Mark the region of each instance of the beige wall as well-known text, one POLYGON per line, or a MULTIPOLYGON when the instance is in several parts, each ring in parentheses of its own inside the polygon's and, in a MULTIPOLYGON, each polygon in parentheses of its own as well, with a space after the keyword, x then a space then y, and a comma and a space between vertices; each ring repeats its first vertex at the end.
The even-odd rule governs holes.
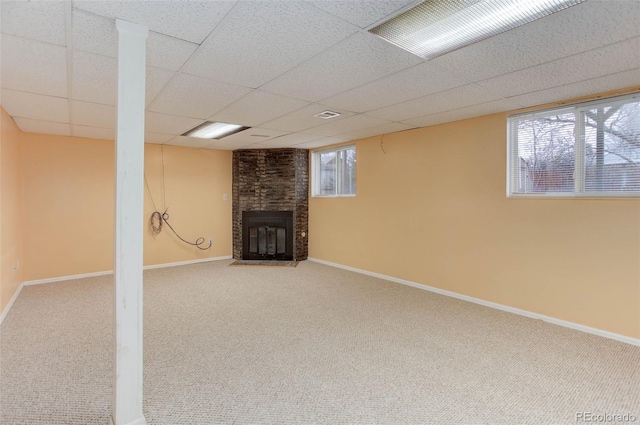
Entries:
MULTIPOLYGON (((108 270, 112 269, 113 249, 114 145, 112 141, 23 133, 22 167, 23 175, 24 281, 108 270)), ((213 237, 213 246, 205 252, 183 244, 165 226, 160 234, 153 235, 147 222, 153 209, 149 193, 145 187, 145 211, 144 264, 149 265, 231 255, 231 202, 222 200, 222 194, 231 194, 231 152, 206 150, 146 144, 145 149, 145 174, 157 208, 169 207, 170 223, 186 240, 195 240, 197 236, 213 237), (164 150, 164 165, 165 203, 162 197, 162 150, 164 150)))
POLYGON ((113 231, 113 160, 114 156, 113 142, 80 138, 23 133, 23 179, 25 280, 29 280, 100 271, 112 269, 113 231))
POLYGON ((640 199, 578 200, 506 199, 506 113, 462 121, 387 135, 383 139, 384 153, 378 137, 357 141, 357 196, 353 198, 312 198, 310 202, 310 257, 392 276, 640 339, 640 199))
POLYGON ((0 252, 1 256, 0 271, 0 311, 4 312, 7 305, 19 287, 22 280, 22 273, 23 265, 22 256, 21 185, 21 169, 20 165, 21 145, 21 132, 1 106, 0 108, 1 121, 0 126, 0 252), (16 269, 19 260, 21 264, 16 269))
POLYGON ((168 206, 169 222, 180 235, 187 240, 193 242, 201 235, 207 241, 211 237, 214 243, 209 250, 203 251, 179 241, 166 225, 160 234, 154 235, 148 225, 148 219, 154 209, 147 189, 145 187, 145 264, 158 264, 202 258, 228 256, 232 255, 232 217, 231 210, 232 152, 146 144, 145 153, 145 171, 150 190, 157 209, 162 213, 168 206), (162 186, 162 151, 164 151, 164 200, 162 186), (223 200, 223 194, 227 195, 227 201, 223 200))

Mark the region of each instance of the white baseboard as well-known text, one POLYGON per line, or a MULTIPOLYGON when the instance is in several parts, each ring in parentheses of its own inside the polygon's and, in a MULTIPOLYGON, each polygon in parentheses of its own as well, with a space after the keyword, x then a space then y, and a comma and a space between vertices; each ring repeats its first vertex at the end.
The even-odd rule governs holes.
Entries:
POLYGON ((354 272, 382 279, 447 296, 515 314, 543 321, 576 330, 619 341, 636 346, 640 346, 640 339, 630 337, 591 327, 560 319, 501 304, 484 300, 454 292, 386 275, 373 272, 315 258, 308 257, 308 260, 318 263, 354 272))
MULTIPOLYGON (((63 281, 79 279, 83 278, 101 276, 113 274, 113 270, 109 270, 107 271, 93 272, 89 273, 72 275, 63 276, 51 278, 32 280, 23 282, 23 285, 33 285, 58 282, 63 281)), ((229 255, 229 256, 214 257, 176 262, 151 265, 144 266, 143 270, 180 266, 201 263, 222 260, 230 259, 233 257, 229 255)))
POLYGON ((23 285, 27 286, 34 285, 42 284, 59 282, 63 281, 79 279, 84 278, 101 276, 113 274, 112 270, 108 271, 103 271, 72 275, 63 276, 51 278, 32 280, 23 282, 23 285))
MULTIPOLYGON (((125 425, 147 425, 147 422, 145 417, 143 415, 142 417, 135 420, 125 425)), ((110 425, 115 425, 115 420, 114 422, 113 416, 110 416, 110 425)))
POLYGON ((24 283, 21 283, 9 302, 0 316, 0 324, 2 324, 8 313, 24 287, 24 283))
POLYGON ((203 259, 189 260, 178 262, 167 263, 161 264, 144 266, 143 269, 145 270, 162 268, 180 266, 201 263, 215 261, 223 260, 232 259, 231 255, 226 256, 212 257, 203 259))
MULTIPOLYGON (((43 284, 72 280, 90 277, 109 275, 113 274, 112 270, 107 271, 103 271, 88 273, 64 276, 42 279, 33 280, 22 282, 7 305, 0 317, 0 324, 2 323, 9 312, 13 304, 22 290, 24 286, 43 284)), ((144 270, 154 269, 187 265, 214 261, 232 259, 231 255, 224 256, 184 261, 160 264, 144 266, 144 270)))

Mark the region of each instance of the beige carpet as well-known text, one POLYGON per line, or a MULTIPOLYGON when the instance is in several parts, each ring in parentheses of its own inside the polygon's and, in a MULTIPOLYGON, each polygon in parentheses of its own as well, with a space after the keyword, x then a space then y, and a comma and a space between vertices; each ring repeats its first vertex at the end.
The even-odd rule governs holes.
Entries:
MULTIPOLYGON (((295 268, 227 267, 230 261, 145 271, 145 378, 144 411, 149 424, 574 424, 577 412, 640 415, 640 348, 365 276, 306 261, 295 268)), ((0 424, 107 424, 111 407, 112 337, 112 276, 25 287, 1 328, 0 424)))

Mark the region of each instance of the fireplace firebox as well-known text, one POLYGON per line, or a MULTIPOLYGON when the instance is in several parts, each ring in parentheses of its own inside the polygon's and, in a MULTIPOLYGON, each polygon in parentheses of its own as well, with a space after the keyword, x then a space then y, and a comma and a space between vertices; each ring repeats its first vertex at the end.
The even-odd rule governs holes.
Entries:
POLYGON ((247 260, 293 260, 293 211, 243 211, 242 216, 242 236, 243 250, 242 259, 247 260))

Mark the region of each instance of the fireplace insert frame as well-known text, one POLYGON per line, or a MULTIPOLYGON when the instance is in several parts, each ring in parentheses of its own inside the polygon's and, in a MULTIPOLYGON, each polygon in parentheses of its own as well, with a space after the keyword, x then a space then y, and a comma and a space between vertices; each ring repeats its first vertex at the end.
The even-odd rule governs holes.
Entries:
MULTIPOLYGON (((293 211, 242 211, 242 260, 274 260, 289 261, 293 260, 293 242, 294 238, 293 229, 293 211), (272 246, 265 240, 265 247, 261 253, 259 249, 251 250, 251 243, 250 236, 251 228, 264 229, 262 232, 255 230, 257 235, 261 234, 264 238, 268 238, 268 235, 276 236, 277 229, 284 229, 285 233, 285 244, 284 249, 274 248, 272 253, 266 246, 272 246)), ((259 241, 256 241, 256 245, 260 245, 259 241)))

